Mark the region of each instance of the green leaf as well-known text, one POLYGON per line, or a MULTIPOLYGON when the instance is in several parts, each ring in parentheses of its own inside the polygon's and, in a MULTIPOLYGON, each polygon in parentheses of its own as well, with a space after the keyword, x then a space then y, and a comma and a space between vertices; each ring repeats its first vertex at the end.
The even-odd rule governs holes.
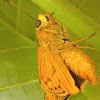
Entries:
POLYGON ((34 97, 34 100, 36 100, 42 98, 43 98, 43 92, 40 86, 38 78, 37 65, 37 54, 36 56, 37 51, 37 47, 36 43, 35 43, 27 38, 19 34, 15 34, 14 30, 10 29, 1 19, 0 21, 0 56, 0 91, 0 100, 28 100, 26 99, 33 100, 34 97), (39 96, 37 95, 40 94, 39 96))
POLYGON ((83 96, 85 95, 80 92, 78 95, 75 95, 70 98, 70 100, 81 100, 79 99, 83 100, 87 100, 89 99, 85 96, 83 96))
MULTIPOLYGON (((37 66, 37 44, 34 39, 35 35, 33 37, 30 38, 28 37, 32 35, 30 34, 24 34, 25 31, 28 31, 25 26, 27 25, 23 24, 23 27, 26 29, 22 34, 20 30, 19 31, 17 30, 20 26, 18 22, 16 22, 20 20, 20 18, 16 19, 15 17, 14 19, 15 13, 14 15, 15 11, 11 13, 11 9, 9 7, 12 7, 6 2, 0 2, 1 9, 0 10, 1 12, 0 17, 1 15, 0 22, 0 100, 35 100, 44 99, 43 91, 39 84, 37 66), (33 38, 34 40, 34 41, 32 40, 33 38), (6 6, 10 6, 8 7, 6 6), (6 9, 8 8, 8 10, 6 9), (13 19, 12 17, 13 16, 13 19)), ((16 15, 17 16, 19 17, 19 15, 16 15)), ((25 18, 24 23, 26 20, 25 18)), ((33 33, 35 34, 35 32, 33 33)), ((21 16, 22 18, 22 15, 21 16)))
MULTIPOLYGON (((6 2, 1 2, 0 0, 0 91, 0 100, 44 100, 44 94, 38 80, 37 61, 37 40, 35 32, 35 22, 28 16, 13 6, 6 2)), ((14 3, 36 19, 38 14, 43 13, 46 11, 50 14, 55 11, 54 18, 62 23, 67 27, 69 31, 70 39, 73 41, 86 37, 96 32, 96 35, 92 37, 87 40, 80 43, 79 44, 83 46, 90 46, 96 48, 96 50, 93 50, 81 49, 85 52, 92 58, 96 66, 96 71, 99 76, 100 76, 100 67, 99 60, 100 50, 99 39, 100 27, 98 23, 100 23, 100 16, 99 11, 100 1, 96 0, 65 0, 31 0, 34 1, 28 0, 10 0, 14 3)), ((76 95, 71 97, 70 100, 99 100, 100 96, 99 95, 100 84, 96 85, 98 86, 93 86, 93 85, 89 83, 83 90, 83 91, 76 95)))
POLYGON ((95 38, 92 38, 87 40, 85 40, 89 43, 93 45, 94 48, 95 46, 96 50, 100 51, 99 43, 100 31, 100 26, 87 16, 85 14, 81 13, 81 11, 70 3, 69 4, 68 0, 43 0, 45 1, 39 0, 31 0, 38 5, 44 10, 51 14, 53 12, 55 12, 54 16, 53 14, 54 18, 56 18, 58 20, 74 33, 80 37, 85 37, 90 35, 91 34, 95 33, 97 34, 93 37, 95 38))

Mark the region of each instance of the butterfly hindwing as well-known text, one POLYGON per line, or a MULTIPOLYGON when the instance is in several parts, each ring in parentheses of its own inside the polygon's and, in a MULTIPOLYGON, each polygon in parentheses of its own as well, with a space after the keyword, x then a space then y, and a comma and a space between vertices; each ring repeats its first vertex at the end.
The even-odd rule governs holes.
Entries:
POLYGON ((69 67, 73 73, 77 75, 81 78, 85 80, 87 80, 91 82, 95 85, 97 84, 99 80, 97 75, 96 74, 95 70, 95 66, 93 62, 88 55, 87 55, 83 52, 78 49, 74 49, 73 52, 71 52, 68 56, 68 53, 64 52, 66 53, 62 53, 62 57, 65 61, 66 65, 69 66, 69 67), (67 60, 66 58, 67 56, 67 60))
POLYGON ((51 52, 49 49, 41 46, 41 47, 38 48, 38 67, 39 79, 41 84, 45 91, 50 92, 48 93, 53 93, 61 95, 73 94, 77 94, 75 93, 79 92, 79 90, 75 85, 74 79, 72 77, 69 71, 63 61, 59 55, 59 54, 51 52))

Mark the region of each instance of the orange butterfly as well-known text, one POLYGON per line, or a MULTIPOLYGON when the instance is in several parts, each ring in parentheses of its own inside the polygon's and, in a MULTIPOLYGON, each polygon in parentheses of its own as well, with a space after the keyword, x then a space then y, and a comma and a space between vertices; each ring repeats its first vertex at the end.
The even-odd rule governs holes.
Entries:
MULTIPOLYGON (((75 45, 75 44, 88 38, 94 35, 93 33, 91 36, 82 39, 75 42, 71 42, 69 39, 69 37, 65 27, 60 23, 59 22, 52 19, 52 15, 53 13, 50 15, 49 16, 46 12, 46 15, 41 15, 41 13, 38 17, 38 19, 36 22, 36 32, 39 43, 38 52, 38 71, 40 83, 43 88, 45 92, 45 100, 64 100, 68 98, 69 96, 77 93, 84 88, 84 87, 87 83, 89 81, 95 85, 98 83, 99 79, 96 74, 95 70, 95 66, 93 62, 88 55, 78 49, 79 48, 87 48, 94 49, 90 47, 84 47, 75 45)), ((14 4, 8 0, 5 0, 16 7, 21 10, 28 15, 28 14, 14 4)), ((30 15, 29 16, 32 18, 30 15)))
MULTIPOLYGON (((49 16, 46 12, 46 15, 38 15, 38 19, 36 22, 36 32, 39 43, 38 52, 38 71, 40 83, 43 88, 45 91, 45 92, 53 94, 60 96, 67 96, 72 95, 77 93, 81 90, 83 89, 87 82, 88 81, 92 82, 95 86, 97 84, 99 80, 96 74, 95 70, 95 66, 93 62, 88 55, 76 48, 87 48, 94 49, 90 47, 86 47, 76 46, 75 43, 82 41, 92 36, 93 34, 90 36, 75 42, 71 42, 69 39, 68 34, 66 31, 65 27, 60 23, 52 19, 52 17, 51 17, 53 13, 50 15, 49 16)), ((51 100, 57 100, 55 99, 51 98, 53 99, 51 100)))

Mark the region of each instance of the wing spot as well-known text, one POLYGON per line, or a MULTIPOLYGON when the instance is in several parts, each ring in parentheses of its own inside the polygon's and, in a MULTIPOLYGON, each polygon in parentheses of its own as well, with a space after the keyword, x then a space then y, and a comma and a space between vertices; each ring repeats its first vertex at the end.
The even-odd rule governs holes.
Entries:
POLYGON ((50 88, 48 89, 53 90, 53 88, 50 88))
POLYGON ((49 78, 48 77, 47 82, 52 80, 49 78))
MULTIPOLYGON (((66 63, 66 61, 64 60, 65 65, 66 63)), ((66 58, 67 60, 67 57, 66 58)))
POLYGON ((59 88, 61 88, 60 84, 58 87, 59 88))
POLYGON ((67 92, 65 91, 61 92, 63 93, 67 92))
POLYGON ((56 86, 55 89, 57 89, 56 86))
POLYGON ((44 83, 47 85, 47 82, 44 83))
POLYGON ((53 90, 53 88, 50 89, 53 90))
POLYGON ((55 67, 53 73, 55 73, 56 72, 55 67))
POLYGON ((53 72, 57 72, 56 71, 53 65, 53 72))

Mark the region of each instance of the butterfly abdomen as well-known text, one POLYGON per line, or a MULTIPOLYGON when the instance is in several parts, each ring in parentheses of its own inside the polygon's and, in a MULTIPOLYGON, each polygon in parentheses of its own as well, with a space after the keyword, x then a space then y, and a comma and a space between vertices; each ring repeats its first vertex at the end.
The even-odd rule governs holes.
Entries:
POLYGON ((95 66, 93 62, 88 55, 87 55, 83 52, 78 49, 75 49, 69 54, 65 54, 66 56, 63 56, 66 64, 67 64, 68 68, 70 68, 70 70, 81 78, 85 79, 83 80, 88 80, 94 84, 95 86, 97 84, 99 80, 96 74, 95 70, 95 66), (66 60, 66 57, 67 55, 69 55, 67 58, 66 60))

